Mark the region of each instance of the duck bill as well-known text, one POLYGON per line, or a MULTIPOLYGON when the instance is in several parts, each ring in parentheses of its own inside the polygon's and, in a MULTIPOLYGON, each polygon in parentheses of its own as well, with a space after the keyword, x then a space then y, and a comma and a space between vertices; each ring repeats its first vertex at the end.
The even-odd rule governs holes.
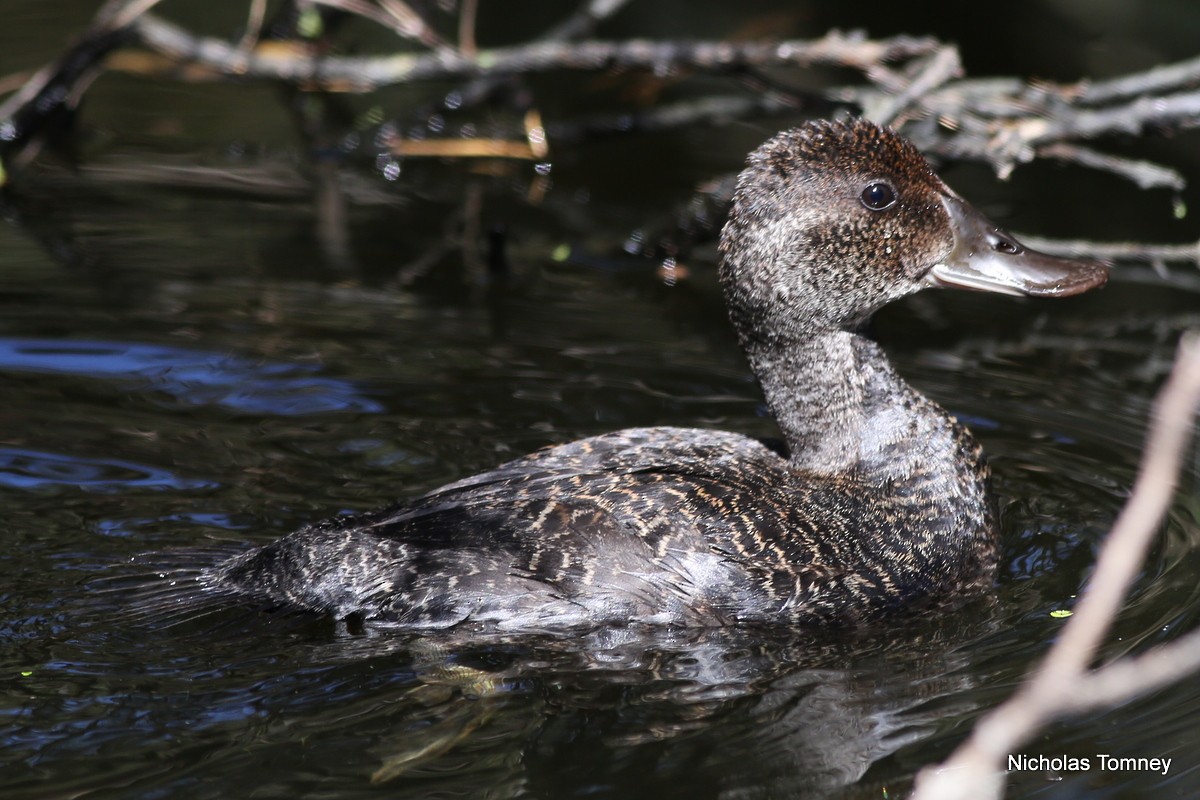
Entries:
POLYGON ((924 280, 927 286, 949 287, 1022 296, 1045 297, 1069 297, 1103 285, 1108 277, 1107 267, 1099 262, 1063 258, 1028 249, 963 200, 953 195, 945 195, 943 201, 949 215, 954 235, 954 246, 946 258, 929 270, 924 280))

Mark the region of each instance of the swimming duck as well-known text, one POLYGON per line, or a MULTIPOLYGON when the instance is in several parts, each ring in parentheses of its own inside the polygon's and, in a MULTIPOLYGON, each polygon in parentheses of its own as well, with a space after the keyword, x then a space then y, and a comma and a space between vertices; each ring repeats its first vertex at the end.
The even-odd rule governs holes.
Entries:
POLYGON ((956 419, 903 381, 878 345, 858 332, 877 309, 927 287, 950 287, 1038 297, 1072 296, 1106 282, 1104 266, 1036 253, 987 220, 941 181, 913 145, 888 129, 861 121, 813 121, 776 135, 752 153, 740 177, 720 242, 720 277, 734 327, 788 447, 786 456, 738 433, 669 427, 626 429, 541 450, 390 509, 318 522, 203 571, 202 590, 258 598, 270 603, 418 629, 476 625, 496 629, 541 630, 630 623, 706 626, 769 621, 825 626, 863 623, 905 608, 949 603, 992 586, 997 560, 997 531, 982 448, 956 419))

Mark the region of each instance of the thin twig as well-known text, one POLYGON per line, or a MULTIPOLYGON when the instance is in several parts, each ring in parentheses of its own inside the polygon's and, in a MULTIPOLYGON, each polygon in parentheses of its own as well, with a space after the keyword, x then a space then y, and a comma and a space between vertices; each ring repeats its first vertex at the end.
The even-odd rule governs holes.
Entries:
POLYGON ((1099 105, 1122 99, 1150 94, 1159 94, 1173 90, 1200 86, 1200 56, 1182 62, 1156 67, 1144 72, 1093 83, 1082 87, 1079 96, 1081 102, 1088 105, 1099 105))
MULTIPOLYGON (((566 19, 534 39, 532 43, 545 43, 573 41, 589 34, 601 22, 627 4, 630 0, 591 0, 566 19)), ((502 81, 507 80, 510 76, 496 75, 477 78, 455 91, 455 110, 469 108, 483 101, 502 81)))
MULTIPOLYGON (((1041 148, 1060 142, 1094 139, 1114 135, 1138 135, 1150 128, 1183 129, 1200 125, 1200 89, 1163 96, 1143 96, 1122 104, 1100 108, 1084 107, 1072 93, 1072 88, 1004 82, 958 81, 921 98, 920 107, 930 118, 949 123, 951 132, 915 128, 910 135, 922 148, 950 158, 985 159, 1004 177, 1018 164, 1032 160, 1041 148)), ((861 91, 869 101, 873 92, 854 88, 843 90, 841 97, 851 100, 861 91)), ((1113 171, 1128 178, 1128 170, 1123 167, 1113 171)))
POLYGON ((379 0, 375 3, 370 0, 312 0, 312 2, 368 19, 404 38, 412 39, 432 48, 450 49, 450 44, 425 22, 424 18, 401 0, 379 0))
POLYGON ((252 0, 248 13, 246 29, 238 45, 239 50, 248 51, 256 45, 260 37, 266 10, 266 0, 252 0))
POLYGON ((478 7, 478 0, 463 0, 459 14, 458 37, 458 50, 464 57, 473 58, 477 55, 476 27, 478 7))
MULTIPOLYGON (((69 69, 74 55, 81 51, 92 49, 92 44, 125 27, 136 17, 162 0, 109 0, 100 9, 87 29, 62 56, 39 70, 0 106, 0 121, 7 120, 15 116, 18 111, 33 101, 54 81, 59 78, 62 72, 69 69)), ((95 56, 75 68, 80 74, 91 70, 100 56, 95 56)), ((107 52, 107 46, 96 49, 107 52)))
POLYGON ((97 20, 104 30, 109 31, 126 27, 139 17, 146 13, 163 0, 127 0, 114 6, 111 16, 102 12, 97 16, 97 20))
POLYGON ((576 12, 535 39, 535 41, 543 42, 576 40, 590 33, 598 23, 612 16, 627 4, 630 0, 591 0, 582 5, 576 12))
POLYGON ((1179 191, 1186 187, 1186 178, 1176 170, 1143 160, 1128 159, 1097 151, 1093 149, 1063 142, 1057 142, 1036 148, 1037 157, 1051 158, 1113 173, 1126 178, 1143 189, 1160 188, 1167 188, 1179 191))
POLYGON ((1132 696, 1148 693, 1176 682, 1200 669, 1200 630, 1194 630, 1178 639, 1158 646, 1140 655, 1124 658, 1098 669, 1087 678, 1086 693, 1070 692, 1064 700, 1064 713, 1075 714, 1116 705, 1129 700, 1132 696))

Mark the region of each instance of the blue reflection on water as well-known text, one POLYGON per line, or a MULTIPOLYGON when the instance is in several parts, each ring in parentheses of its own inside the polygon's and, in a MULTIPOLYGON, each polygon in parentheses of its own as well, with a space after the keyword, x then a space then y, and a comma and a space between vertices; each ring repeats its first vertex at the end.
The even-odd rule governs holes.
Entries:
POLYGON ((118 459, 93 459, 19 448, 0 447, 0 486, 29 491, 42 491, 71 486, 94 492, 111 493, 130 489, 187 490, 214 488, 219 485, 206 480, 183 478, 167 470, 118 459))
POLYGON ((101 519, 91 524, 91 529, 102 535, 123 537, 140 534, 141 529, 159 527, 166 523, 183 523, 208 528, 220 528, 228 530, 241 530, 254 527, 254 518, 249 515, 234 516, 229 514, 215 513, 181 513, 155 517, 139 517, 127 519, 101 519))
POLYGON ((72 375, 139 381, 138 391, 162 392, 187 405, 217 405, 248 413, 291 416, 332 412, 378 413, 383 410, 381 404, 364 396, 352 382, 312 375, 320 367, 306 364, 259 362, 226 354, 138 343, 99 341, 64 341, 49 339, 0 338, 0 370, 72 375))

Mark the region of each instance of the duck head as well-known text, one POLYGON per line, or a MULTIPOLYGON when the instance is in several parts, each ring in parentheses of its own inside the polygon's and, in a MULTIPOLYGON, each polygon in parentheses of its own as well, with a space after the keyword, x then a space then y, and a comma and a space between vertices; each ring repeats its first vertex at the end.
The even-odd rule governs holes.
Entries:
POLYGON ((941 181, 914 146, 894 132, 864 120, 846 122, 813 121, 775 136, 750 155, 747 168, 741 173, 721 239, 721 278, 733 321, 743 341, 785 341, 823 331, 854 329, 885 304, 928 287, 951 287, 1037 297, 1067 297, 1104 284, 1108 270, 1099 263, 1060 258, 1030 250, 988 220, 941 181))

